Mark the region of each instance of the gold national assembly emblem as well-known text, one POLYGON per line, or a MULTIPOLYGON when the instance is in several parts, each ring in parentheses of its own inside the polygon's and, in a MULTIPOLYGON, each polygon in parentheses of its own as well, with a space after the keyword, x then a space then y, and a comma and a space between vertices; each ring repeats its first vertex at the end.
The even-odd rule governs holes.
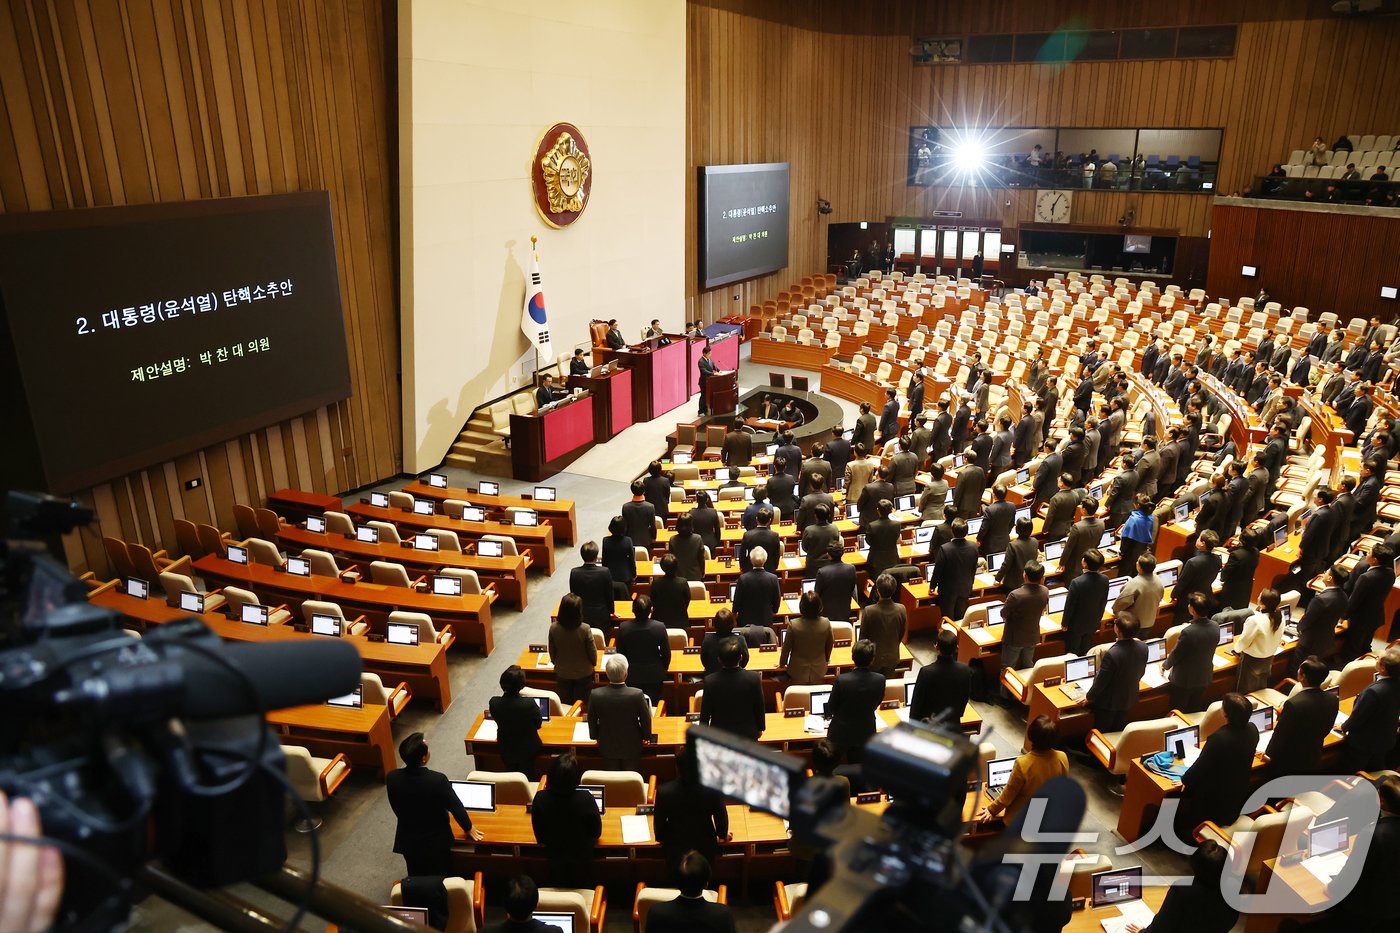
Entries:
POLYGON ((591 190, 592 166, 587 144, 578 128, 569 123, 560 123, 548 128, 537 145, 531 175, 534 203, 543 220, 552 227, 563 228, 575 222, 586 208, 591 190))

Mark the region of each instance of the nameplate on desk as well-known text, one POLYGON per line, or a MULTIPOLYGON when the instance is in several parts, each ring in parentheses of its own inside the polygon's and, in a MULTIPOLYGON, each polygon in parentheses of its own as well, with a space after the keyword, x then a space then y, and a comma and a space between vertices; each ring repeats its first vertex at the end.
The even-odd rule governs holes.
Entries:
POLYGON ((547 653, 548 649, 547 645, 543 644, 532 644, 528 646, 528 652, 532 653, 541 654, 547 653))
POLYGON ((642 805, 638 805, 635 810, 636 815, 645 816, 654 815, 655 808, 655 804, 646 804, 642 805))
POLYGON ((760 653, 775 652, 779 650, 779 645, 773 644, 766 644, 758 646, 757 651, 760 653))
POLYGON ((857 804, 878 804, 881 800, 883 796, 881 792, 871 792, 856 795, 855 800, 857 804))
POLYGON ((683 654, 688 655, 697 655, 701 653, 702 649, 700 646, 685 646, 683 649, 683 654))
POLYGON ((692 723, 699 722, 701 717, 701 713, 696 712, 692 713, 687 713, 684 720, 688 723, 692 723))
POLYGON ((1057 676, 1055 677, 1050 677, 1045 679, 1042 684, 1045 688, 1058 686, 1063 682, 1063 678, 1057 676))
POLYGON ((713 596, 713 595, 709 597, 712 604, 724 603, 728 601, 728 597, 723 595, 719 596, 713 596))
POLYGON ((613 646, 609 646, 604 649, 604 655, 615 655, 618 653, 618 649, 613 646))
POLYGON ((898 709, 901 705, 901 701, 896 699, 894 700, 890 700, 882 701, 879 708, 886 710, 898 709))
POLYGON ((785 719, 801 718, 807 715, 807 710, 799 707, 799 708, 784 709, 783 714, 785 719))
POLYGON ((847 648, 851 647, 852 642, 848 639, 834 641, 834 647, 839 648, 847 648))
POLYGON ((368 641, 372 643, 381 643, 386 640, 385 636, 380 634, 371 632, 367 634, 368 641))

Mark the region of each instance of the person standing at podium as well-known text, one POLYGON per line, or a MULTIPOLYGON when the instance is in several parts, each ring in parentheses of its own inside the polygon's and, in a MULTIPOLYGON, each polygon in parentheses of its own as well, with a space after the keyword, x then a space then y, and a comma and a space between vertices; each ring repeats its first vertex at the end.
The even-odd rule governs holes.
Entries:
POLYGON ((699 372, 699 414, 704 415, 708 414, 706 393, 708 381, 717 371, 716 365, 711 358, 711 349, 707 344, 702 351, 702 356, 698 364, 699 372))
POLYGON ((541 378, 541 384, 537 387, 535 395, 538 407, 543 408, 560 399, 568 396, 568 391, 556 389, 553 384, 553 374, 544 374, 541 378))

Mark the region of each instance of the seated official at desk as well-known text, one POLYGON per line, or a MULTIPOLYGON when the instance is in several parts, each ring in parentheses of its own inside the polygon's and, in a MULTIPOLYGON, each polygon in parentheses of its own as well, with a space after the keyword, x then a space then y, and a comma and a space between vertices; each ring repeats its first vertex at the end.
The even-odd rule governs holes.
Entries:
POLYGON ((554 376, 547 373, 541 376, 541 381, 535 392, 536 403, 539 408, 543 408, 558 400, 565 398, 570 394, 567 390, 554 388, 554 376))
POLYGON ((608 329, 605 336, 606 345, 613 350, 620 350, 627 347, 627 343, 620 330, 617 319, 611 319, 608 323, 608 329))
POLYGON ((708 860, 698 852, 692 850, 682 858, 677 873, 677 883, 680 893, 674 900, 657 904, 650 909, 644 933, 672 933, 676 931, 693 931, 697 933, 735 933, 735 920, 728 905, 708 902, 703 895, 710 879, 711 868, 708 860))
POLYGON ((664 335, 659 319, 653 319, 648 327, 644 329, 643 335, 644 339, 658 339, 657 346, 664 346, 669 345, 672 341, 664 335))
POLYGON ((591 368, 585 355, 585 351, 581 348, 575 350, 570 365, 570 374, 582 376, 588 374, 591 368))
POLYGON ((770 395, 764 394, 754 410, 754 417, 765 420, 776 420, 780 418, 781 412, 781 404, 770 395))

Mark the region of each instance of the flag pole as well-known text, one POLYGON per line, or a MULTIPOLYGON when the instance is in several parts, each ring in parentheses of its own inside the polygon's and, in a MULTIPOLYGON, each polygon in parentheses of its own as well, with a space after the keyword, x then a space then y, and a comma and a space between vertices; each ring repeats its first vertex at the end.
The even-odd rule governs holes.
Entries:
MULTIPOLYGON (((539 361, 539 352, 538 345, 532 340, 532 348, 535 354, 536 362, 535 368, 532 374, 531 384, 538 383, 538 375, 540 370, 539 361)), ((530 239, 531 243, 532 258, 537 258, 537 236, 531 235, 530 239)))

